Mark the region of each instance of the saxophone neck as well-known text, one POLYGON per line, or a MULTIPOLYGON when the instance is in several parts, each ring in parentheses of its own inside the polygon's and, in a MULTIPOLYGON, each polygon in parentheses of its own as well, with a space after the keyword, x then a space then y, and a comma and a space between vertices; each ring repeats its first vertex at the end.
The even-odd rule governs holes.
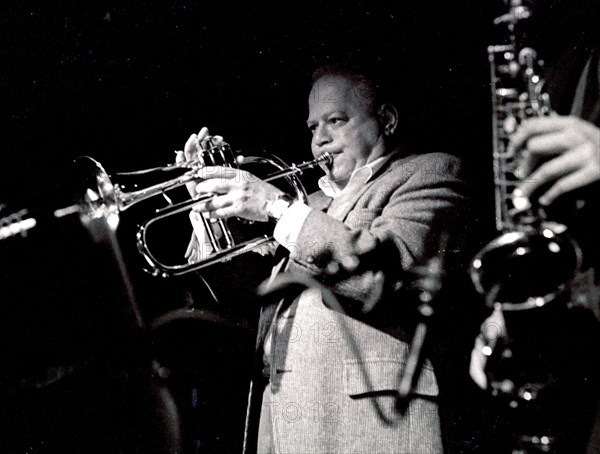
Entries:
POLYGON ((506 24, 510 27, 514 27, 520 22, 531 17, 532 13, 530 8, 523 4, 523 0, 506 0, 505 2, 509 8, 508 12, 502 15, 495 18, 494 23, 495 25, 506 24))

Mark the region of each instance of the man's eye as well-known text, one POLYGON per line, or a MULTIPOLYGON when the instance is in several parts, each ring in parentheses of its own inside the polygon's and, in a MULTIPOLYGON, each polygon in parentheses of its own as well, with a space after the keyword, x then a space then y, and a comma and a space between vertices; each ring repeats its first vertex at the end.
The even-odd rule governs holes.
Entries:
POLYGON ((334 117, 329 120, 330 123, 335 125, 341 123, 345 121, 345 118, 341 117, 334 117))

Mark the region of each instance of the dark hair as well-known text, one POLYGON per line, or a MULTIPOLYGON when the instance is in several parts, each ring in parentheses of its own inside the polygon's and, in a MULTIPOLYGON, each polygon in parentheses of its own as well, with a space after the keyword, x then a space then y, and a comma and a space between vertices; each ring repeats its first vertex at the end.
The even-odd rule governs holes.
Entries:
POLYGON ((320 65, 313 71, 311 79, 313 85, 321 78, 329 76, 338 76, 343 77, 354 83, 361 91, 362 98, 368 103, 368 107, 374 111, 380 106, 385 103, 396 104, 393 90, 391 89, 392 85, 386 80, 387 72, 375 62, 368 62, 351 57, 345 57, 338 60, 320 65))

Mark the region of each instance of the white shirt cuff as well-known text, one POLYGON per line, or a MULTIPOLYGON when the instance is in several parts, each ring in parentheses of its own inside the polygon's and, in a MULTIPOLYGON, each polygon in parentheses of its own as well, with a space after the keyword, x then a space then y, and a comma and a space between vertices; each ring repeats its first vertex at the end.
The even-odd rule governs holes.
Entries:
POLYGON ((273 232, 273 236, 276 241, 287 249, 291 251, 294 249, 301 230, 302 226, 310 211, 310 207, 302 202, 298 201, 290 206, 283 214, 277 223, 273 232))

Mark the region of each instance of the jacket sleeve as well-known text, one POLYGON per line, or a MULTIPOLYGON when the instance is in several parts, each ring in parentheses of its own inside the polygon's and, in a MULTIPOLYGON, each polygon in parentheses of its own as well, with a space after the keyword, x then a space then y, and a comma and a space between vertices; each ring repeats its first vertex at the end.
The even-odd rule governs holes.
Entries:
POLYGON ((450 239, 447 249, 452 254, 460 253, 460 243, 464 232, 459 223, 465 203, 465 183, 460 177, 460 162, 450 155, 437 153, 432 155, 421 155, 374 180, 342 222, 318 210, 312 210, 304 222, 297 243, 290 253, 292 262, 288 270, 307 273, 322 281, 331 279, 331 263, 343 263, 344 257, 353 256, 358 258, 359 267, 352 273, 340 273, 331 285, 335 293, 357 301, 366 301, 376 291, 382 272, 387 283, 394 285, 402 278, 402 271, 437 253, 440 236, 444 231, 450 239))

